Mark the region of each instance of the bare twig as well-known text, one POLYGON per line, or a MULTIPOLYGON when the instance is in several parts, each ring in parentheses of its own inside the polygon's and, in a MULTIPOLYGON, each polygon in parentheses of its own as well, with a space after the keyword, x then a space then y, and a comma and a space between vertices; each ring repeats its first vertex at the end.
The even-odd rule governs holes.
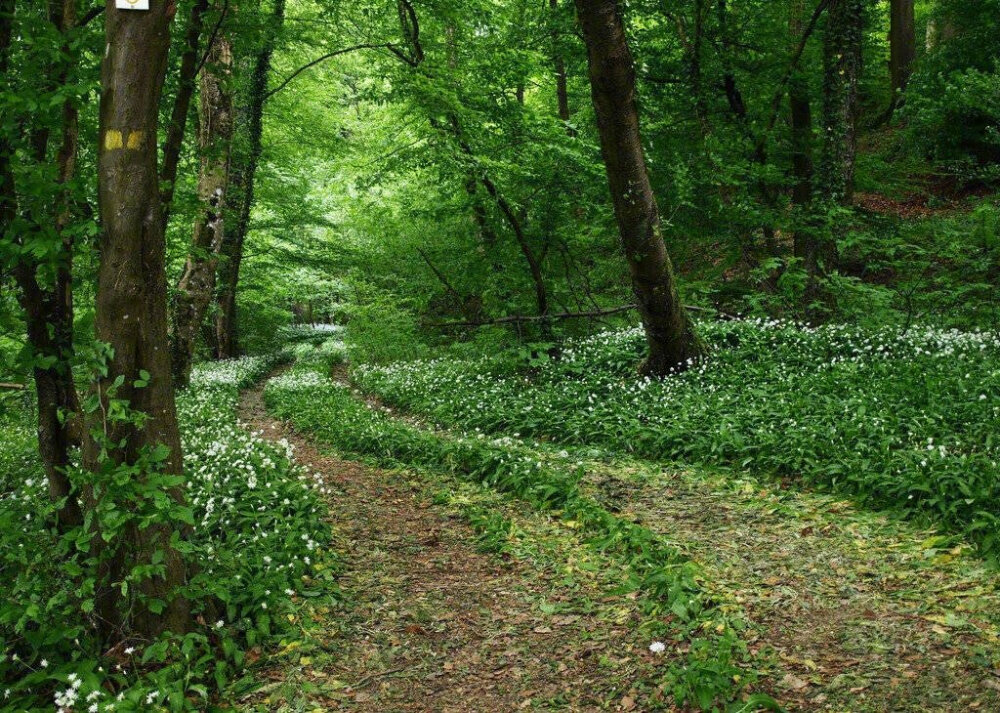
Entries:
POLYGON ((228 14, 229 8, 229 0, 224 0, 224 4, 218 20, 211 34, 204 54, 201 59, 193 76, 197 76, 203 69, 211 53, 219 32, 228 14))

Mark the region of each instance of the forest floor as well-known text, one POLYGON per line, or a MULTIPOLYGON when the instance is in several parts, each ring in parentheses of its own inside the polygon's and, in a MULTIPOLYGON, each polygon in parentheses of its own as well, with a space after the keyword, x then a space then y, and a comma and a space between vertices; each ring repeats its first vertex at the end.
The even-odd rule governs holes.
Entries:
POLYGON ((517 507, 484 491, 441 478, 430 481, 410 472, 382 470, 332 456, 266 415, 259 389, 243 395, 240 418, 248 427, 274 439, 287 438, 296 448, 296 460, 311 472, 321 474, 327 483, 335 552, 347 553, 341 580, 344 608, 317 607, 301 641, 292 643, 270 661, 259 677, 268 683, 246 703, 249 710, 298 711, 510 711, 543 707, 577 711, 636 708, 628 687, 657 661, 636 635, 638 612, 632 600, 608 595, 620 583, 613 568, 587 567, 591 551, 545 518, 517 512, 517 507), (477 505, 512 517, 523 537, 504 553, 476 551, 480 538, 459 510, 477 505), (451 504, 439 503, 446 489, 451 504))
MULTIPOLYGON (((269 682, 247 703, 249 710, 467 711, 671 709, 653 683, 664 660, 651 653, 639 633, 642 615, 632 598, 616 592, 623 575, 555 519, 531 511, 492 492, 436 473, 380 470, 333 456, 266 416, 259 390, 245 394, 240 415, 250 428, 294 442, 298 462, 327 479, 335 550, 345 553, 342 608, 316 608, 302 642, 293 642, 267 663, 261 678, 269 682), (497 512, 516 527, 498 547, 469 522, 497 512)), ((1000 711, 999 637, 1000 581, 962 542, 827 496, 801 492, 751 478, 647 463, 588 461, 584 489, 610 511, 666 535, 703 568, 703 586, 720 605, 742 610, 751 625, 744 635, 751 649, 771 662, 761 685, 791 711, 1000 711)))

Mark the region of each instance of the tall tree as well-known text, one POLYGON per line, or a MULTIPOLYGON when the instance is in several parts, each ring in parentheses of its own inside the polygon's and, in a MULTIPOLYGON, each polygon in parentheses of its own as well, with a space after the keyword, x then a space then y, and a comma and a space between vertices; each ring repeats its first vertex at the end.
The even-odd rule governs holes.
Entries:
MULTIPOLYGON (((811 203, 813 188, 813 126, 812 107, 808 79, 801 67, 795 66, 789 78, 788 87, 791 129, 792 162, 794 182, 792 196, 794 205, 802 210, 811 203)), ((804 0, 791 0, 789 30, 793 47, 798 45, 804 29, 804 0)), ((794 241, 795 256, 804 258, 811 248, 808 244, 814 233, 800 228, 796 230, 794 241)))
POLYGON ((864 0, 832 0, 824 43, 824 85, 823 108, 824 134, 820 191, 830 203, 848 204, 853 199, 859 107, 859 85, 862 73, 865 6, 864 0))
POLYGON ((186 131, 190 105, 197 84, 196 77, 202 55, 200 48, 205 15, 209 7, 209 0, 196 0, 191 6, 180 65, 177 93, 175 97, 163 147, 162 158, 160 169, 161 197, 164 207, 164 223, 168 225, 175 188, 178 168, 186 131))
MULTIPOLYGON (((10 126, 0 138, 0 214, 0 231, 7 246, 13 247, 13 274, 18 286, 18 297, 25 314, 28 340, 32 352, 38 411, 37 428, 39 453, 47 475, 50 497, 60 504, 56 515, 62 530, 83 523, 82 511, 67 474, 72 459, 71 450, 80 442, 79 403, 72 373, 74 321, 72 281, 74 198, 70 184, 75 172, 78 143, 78 95, 68 88, 77 50, 72 47, 73 33, 77 31, 76 0, 62 0, 43 5, 44 17, 59 34, 61 47, 57 58, 46 64, 41 73, 44 92, 63 96, 61 117, 58 123, 61 141, 54 158, 50 151, 50 130, 47 117, 31 116, 30 160, 33 174, 50 179, 49 164, 55 163, 53 193, 19 208, 14 167, 14 143, 10 126)), ((7 79, 10 61, 11 35, 15 11, 14 0, 0 2, 0 73, 7 79)))
MULTIPOLYGON (((95 412, 91 433, 97 442, 89 444, 89 466, 97 472, 98 489, 109 466, 134 467, 148 461, 151 452, 161 456, 158 468, 168 475, 182 475, 182 458, 170 364, 164 229, 157 169, 157 146, 159 106, 170 43, 170 25, 176 5, 153 1, 148 11, 117 10, 109 1, 106 13, 106 49, 102 65, 99 134, 98 182, 101 225, 100 258, 97 280, 95 325, 97 338, 113 349, 105 374, 97 384, 102 407, 95 412), (126 401, 136 418, 109 421, 109 392, 126 401)), ((183 560, 171 543, 171 528, 167 522, 141 527, 134 523, 113 542, 102 576, 105 586, 97 599, 97 612, 108 637, 129 629, 147 637, 164 631, 183 632, 190 627, 189 603, 174 592, 187 579, 183 560), (136 585, 146 597, 163 603, 160 615, 127 599, 117 583, 130 574, 134 565, 153 561, 162 557, 162 571, 136 585)), ((146 479, 152 475, 138 467, 133 478, 146 479)), ((168 496, 181 502, 183 493, 175 487, 168 496)))
POLYGON ((647 375, 663 375, 674 369, 682 369, 692 360, 702 356, 703 347, 681 302, 663 237, 658 208, 647 171, 641 140, 637 105, 634 61, 627 41, 618 2, 614 0, 576 0, 588 56, 590 81, 600 137, 600 142, 621 239, 650 352, 640 370, 647 375))
POLYGON ((218 310, 215 327, 215 349, 217 358, 234 358, 239 352, 237 309, 237 292, 246 238, 249 232, 255 197, 255 183, 257 170, 263 153, 263 118, 273 54, 284 23, 286 0, 274 0, 270 24, 255 58, 249 90, 237 114, 237 129, 242 135, 239 143, 234 144, 230 180, 230 197, 232 233, 223 246, 219 278, 220 284, 217 299, 218 310))
POLYGON ((560 46, 561 38, 561 32, 559 31, 560 9, 558 0, 549 0, 552 29, 551 31, 553 46, 553 60, 556 82, 557 108, 559 117, 566 125, 566 131, 571 136, 575 135, 575 131, 569 123, 571 119, 568 91, 568 76, 565 59, 560 46))
POLYGON ((865 10, 865 0, 832 0, 824 39, 823 130, 820 164, 816 177, 818 194, 825 212, 825 225, 813 225, 804 254, 804 265, 807 275, 805 297, 807 317, 812 321, 823 319, 825 309, 820 306, 831 301, 831 296, 822 289, 823 278, 834 268, 837 260, 837 242, 842 233, 843 217, 837 211, 853 202, 857 145, 857 128, 859 109, 859 83, 862 75, 865 10))
POLYGON ((891 0, 890 7, 890 64, 891 86, 894 94, 893 103, 898 102, 898 94, 905 90, 912 72, 912 67, 916 57, 915 0, 891 0))
POLYGON ((233 135, 233 55, 228 35, 223 31, 216 35, 208 52, 201 79, 198 139, 201 159, 198 190, 201 206, 194 228, 192 242, 183 273, 176 290, 172 342, 172 367, 175 383, 185 387, 189 381, 197 340, 207 309, 214 295, 218 262, 225 235, 224 215, 229 185, 231 148, 233 135))

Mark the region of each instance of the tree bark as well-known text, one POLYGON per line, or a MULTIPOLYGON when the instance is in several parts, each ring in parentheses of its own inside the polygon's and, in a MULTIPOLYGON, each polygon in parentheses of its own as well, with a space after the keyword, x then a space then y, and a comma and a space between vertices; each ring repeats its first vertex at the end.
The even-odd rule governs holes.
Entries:
POLYGON ((178 284, 175 299, 172 350, 172 368, 175 385, 188 386, 197 340, 206 311, 214 295, 219 255, 225 238, 224 211, 227 200, 233 127, 232 75, 233 59, 230 42, 225 33, 220 33, 214 40, 201 76, 199 138, 201 157, 199 185, 201 212, 195 223, 191 247, 182 276, 178 284))
POLYGON ((898 101, 898 95, 905 90, 912 72, 912 66, 916 57, 915 0, 891 0, 890 37, 890 67, 891 85, 893 92, 893 105, 898 101))
POLYGON ((208 9, 209 0, 196 0, 191 7, 180 68, 178 92, 175 98, 164 144, 160 172, 161 198, 164 208, 164 225, 168 224, 175 188, 178 166, 187 126, 190 105, 196 84, 196 77, 200 56, 200 42, 204 21, 204 16, 208 9))
POLYGON ((685 367, 703 354, 703 347, 681 303, 663 236, 658 208, 647 172, 642 148, 636 97, 635 68, 616 0, 576 0, 588 56, 590 80, 602 151, 621 239, 650 352, 640 370, 647 375, 661 375, 685 367))
MULTIPOLYGON (((67 474, 73 448, 80 441, 79 404, 72 371, 74 343, 72 276, 73 239, 65 233, 70 220, 72 199, 67 186, 75 171, 78 142, 78 111, 72 97, 63 102, 62 142, 56 157, 57 183, 51 218, 60 241, 51 265, 51 285, 38 282, 39 265, 30 256, 23 256, 12 270, 19 289, 18 297, 25 314, 28 341, 38 364, 33 368, 38 412, 37 433, 40 458, 46 473, 51 500, 61 503, 57 511, 57 523, 62 532, 83 523, 82 511, 67 474)), ((6 133, 0 139, 0 204, 0 233, 7 233, 17 216, 17 193, 12 168, 13 148, 6 133)), ((70 59, 69 32, 76 27, 76 4, 74 0, 62 0, 61 4, 48 7, 49 19, 64 37, 62 64, 47 71, 55 87, 64 86, 69 79, 70 59)), ((0 75, 6 75, 9 64, 9 52, 15 4, 13 0, 1 0, 0 5, 0 75)), ((48 160, 49 133, 45 131, 34 135, 35 158, 41 163, 48 160)))
POLYGON ((216 357, 220 359, 234 358, 239 355, 237 303, 236 299, 245 241, 249 231, 255 196, 255 179, 263 148, 263 111, 267 96, 268 79, 271 71, 271 61, 277 39, 284 22, 285 0, 274 0, 272 25, 257 55, 246 105, 241 112, 247 137, 248 150, 237 156, 234 152, 230 182, 231 205, 236 207, 231 238, 223 244, 222 259, 219 274, 220 288, 217 300, 218 313, 216 320, 216 357))
MULTIPOLYGON (((96 337, 114 349, 106 373, 97 383, 101 404, 90 432, 107 433, 106 441, 88 443, 88 464, 100 479, 107 466, 94 456, 103 446, 111 464, 134 465, 152 448, 163 446, 169 451, 159 468, 167 474, 182 475, 183 466, 169 356, 164 232, 157 169, 158 110, 167 66, 173 5, 163 2, 151 2, 149 12, 117 11, 109 1, 106 17, 106 52, 102 63, 98 171, 101 233, 95 316, 96 337), (126 400, 132 412, 143 416, 143 422, 98 420, 109 407, 108 392, 120 376, 121 384, 114 398, 126 400), (145 386, 135 386, 143 370, 151 376, 145 386)), ((134 524, 108 545, 115 547, 101 572, 102 586, 95 607, 106 638, 121 636, 129 629, 151 639, 165 630, 183 634, 190 626, 189 603, 174 592, 186 579, 185 563, 170 543, 172 527, 161 523, 141 529, 134 524), (148 564, 157 550, 163 553, 164 576, 153 576, 136 585, 145 596, 166 602, 160 615, 127 599, 116 585, 137 564, 148 564)), ((167 494, 180 503, 183 493, 177 488, 167 494)), ((134 477, 145 478, 151 474, 141 473, 134 477)))
MULTIPOLYGON (((813 134, 812 108, 808 80, 802 71, 795 67, 790 77, 788 86, 789 96, 791 128, 792 160, 794 184, 792 194, 793 204, 801 210, 811 204, 813 187, 813 156, 812 152, 813 134)), ((797 46, 803 33, 804 25, 804 0, 791 0, 789 28, 792 42, 797 46)), ((794 238, 794 253, 797 257, 804 258, 809 248, 808 243, 812 234, 807 230, 797 229, 794 238)))

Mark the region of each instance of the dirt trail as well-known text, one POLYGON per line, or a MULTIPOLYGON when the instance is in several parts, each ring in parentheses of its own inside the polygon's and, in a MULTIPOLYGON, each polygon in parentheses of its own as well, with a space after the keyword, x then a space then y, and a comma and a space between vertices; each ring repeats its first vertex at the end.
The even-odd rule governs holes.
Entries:
MULTIPOLYGON (((917 711, 1000 711, 1000 576, 984 567, 962 543, 824 495, 782 489, 747 478, 637 464, 589 463, 582 486, 609 510, 667 536, 705 568, 704 588, 725 606, 745 612, 752 626, 745 635, 754 651, 776 653, 780 669, 762 684, 791 710, 863 713, 917 711)), ((378 470, 328 457, 265 415, 258 391, 245 395, 241 417, 274 438, 287 437, 297 446, 297 459, 313 471, 324 473, 332 487, 331 516, 350 558, 342 583, 354 608, 329 633, 328 645, 339 650, 324 670, 294 675, 333 678, 337 693, 325 700, 323 711, 341 706, 363 711, 649 710, 658 697, 643 686, 665 662, 652 660, 636 633, 641 616, 607 594, 615 585, 607 580, 565 585, 558 568, 523 559, 504 564, 496 557, 475 552, 473 530, 444 508, 428 504, 434 494, 405 474, 378 470), (539 608, 539 602, 555 600, 560 604, 562 629, 539 608)), ((546 538, 536 522, 527 539, 546 538)), ((288 684, 288 670, 273 675, 288 684)), ((572 555, 556 552, 559 563, 572 555)))
POLYGON ((859 509, 834 497, 777 488, 733 475, 719 476, 665 469, 648 464, 625 468, 594 465, 587 477, 588 488, 603 505, 671 538, 704 567, 710 586, 720 598, 742 607, 760 634, 751 646, 776 650, 785 675, 772 683, 789 710, 872 711, 1000 711, 1000 641, 996 638, 1000 616, 1000 577, 983 566, 957 538, 944 538, 910 524, 859 509))
POLYGON ((621 602, 595 604, 602 596, 599 585, 576 582, 567 588, 556 569, 514 558, 505 563, 500 556, 477 553, 473 529, 446 508, 431 504, 425 489, 408 474, 379 470, 330 456, 265 414, 260 389, 243 394, 240 420, 269 439, 287 438, 295 446, 296 460, 311 472, 322 474, 329 488, 330 517, 338 540, 333 547, 346 554, 345 570, 337 582, 345 594, 345 610, 324 613, 306 657, 296 651, 285 664, 270 666, 262 676, 271 681, 249 704, 249 710, 322 710, 451 712, 555 709, 576 711, 633 709, 627 691, 650 656, 643 643, 635 640, 635 613, 621 608, 621 602), (559 602, 558 613, 544 613, 541 602, 559 602))

